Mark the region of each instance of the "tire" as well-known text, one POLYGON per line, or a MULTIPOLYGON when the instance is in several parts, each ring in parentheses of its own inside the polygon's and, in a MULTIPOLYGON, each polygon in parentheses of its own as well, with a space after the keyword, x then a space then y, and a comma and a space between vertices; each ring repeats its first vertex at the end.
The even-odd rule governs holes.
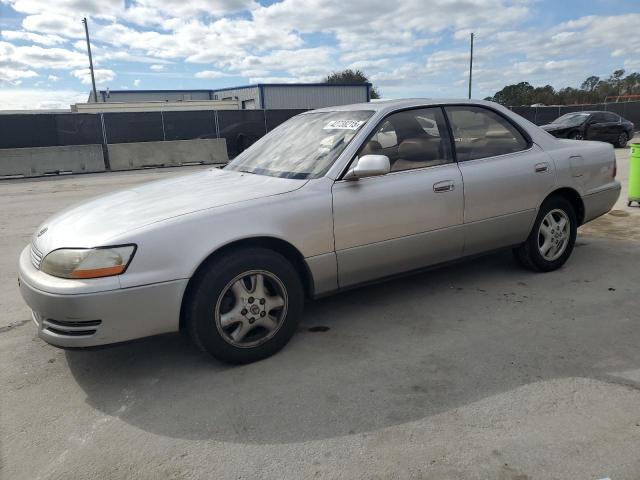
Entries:
POLYGON ((618 137, 614 145, 618 148, 625 148, 627 144, 629 138, 626 132, 622 132, 618 137))
POLYGON ((519 263, 528 269, 539 272, 548 272, 560 268, 569 258, 573 250, 577 234, 577 216, 571 203, 565 198, 561 196, 552 196, 543 202, 528 239, 520 246, 514 249, 514 254, 519 263), (545 256, 543 252, 550 242, 551 246, 545 256), (556 224, 549 223, 549 216, 555 220, 556 224), (566 229, 562 225, 563 218, 567 222, 566 229), (561 244, 553 244, 559 240, 561 244), (554 249, 558 246, 558 252, 554 249))
POLYGON ((195 283, 188 293, 184 310, 186 331, 197 346, 219 360, 233 364, 243 364, 261 360, 274 354, 284 347, 295 332, 303 311, 304 301, 304 291, 299 274, 289 261, 277 252, 262 248, 249 248, 232 251, 206 264, 194 279, 195 283))

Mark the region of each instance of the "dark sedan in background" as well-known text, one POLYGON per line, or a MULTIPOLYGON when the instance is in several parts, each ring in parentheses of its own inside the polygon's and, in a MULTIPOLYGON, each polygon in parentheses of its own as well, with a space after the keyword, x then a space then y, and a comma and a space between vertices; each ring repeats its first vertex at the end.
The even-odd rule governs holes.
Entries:
POLYGON ((581 112, 574 112, 563 115, 549 124, 540 127, 558 138, 566 138, 578 140, 594 140, 608 142, 613 144, 619 148, 625 147, 629 139, 633 138, 634 132, 634 124, 612 112, 592 111, 583 111, 581 112))

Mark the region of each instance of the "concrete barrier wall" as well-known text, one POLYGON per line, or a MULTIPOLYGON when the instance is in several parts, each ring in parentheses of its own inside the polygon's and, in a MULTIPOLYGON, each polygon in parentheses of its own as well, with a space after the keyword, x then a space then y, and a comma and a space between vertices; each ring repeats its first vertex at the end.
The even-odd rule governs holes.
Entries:
POLYGON ((152 142, 109 144, 108 148, 110 165, 112 170, 125 170, 157 166, 179 166, 184 164, 197 163, 211 164, 228 162, 226 139, 202 139, 152 142))
POLYGON ((26 177, 39 176, 50 173, 65 172, 81 173, 105 171, 105 167, 102 146, 95 145, 85 145, 42 147, 6 149, 0 149, 0 176, 17 176, 22 175, 26 177))

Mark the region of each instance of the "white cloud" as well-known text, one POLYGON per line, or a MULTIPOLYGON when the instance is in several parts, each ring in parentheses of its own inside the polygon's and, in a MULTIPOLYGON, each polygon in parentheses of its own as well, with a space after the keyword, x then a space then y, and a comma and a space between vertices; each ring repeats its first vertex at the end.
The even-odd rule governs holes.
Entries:
MULTIPOLYGON (((94 73, 95 79, 97 85, 103 85, 113 80, 116 75, 114 71, 109 69, 94 69, 94 73)), ((80 80, 82 84, 91 85, 91 77, 89 68, 84 68, 71 71, 71 75, 80 80)))
MULTIPOLYGON (((623 12, 609 16, 585 16, 547 28, 527 27, 543 7, 535 0, 408 0, 399 3, 380 0, 283 0, 266 5, 250 0, 57 0, 53 9, 51 0, 0 0, 25 16, 22 23, 24 30, 3 31, 4 40, 37 44, 28 46, 12 45, 11 55, 3 56, 0 46, 0 68, 11 69, 12 82, 17 82, 44 68, 83 71, 87 65, 82 16, 88 15, 95 64, 104 74, 100 81, 113 81, 117 62, 148 64, 129 74, 140 77, 154 74, 168 79, 167 63, 178 64, 181 78, 213 79, 228 75, 244 76, 252 81, 318 81, 329 72, 348 67, 362 69, 387 92, 456 92, 455 86, 468 69, 468 39, 471 32, 476 32, 475 76, 478 88, 492 88, 522 80, 537 82, 576 82, 590 73, 607 74, 612 62, 630 69, 640 48, 640 32, 635 27, 640 21, 640 14, 623 12), (319 34, 320 42, 309 40, 308 34, 319 34), (196 72, 189 64, 199 64, 196 72)), ((86 83, 86 75, 73 75, 86 83)))
POLYGON ((0 65, 5 64, 11 64, 15 66, 21 66, 25 68, 33 68, 68 69, 80 66, 87 63, 86 56, 78 52, 59 48, 44 48, 36 45, 26 46, 15 46, 9 43, 0 41, 0 65))
POLYGON ((65 39, 57 35, 44 35, 23 31, 11 31, 5 30, 1 32, 2 37, 8 40, 19 40, 28 41, 46 46, 53 46, 65 42, 65 39))
POLYGON ((133 84, 134 87, 139 87, 141 82, 140 79, 134 79, 133 84))
POLYGON ((514 65, 514 69, 516 73, 527 76, 545 73, 562 71, 565 72, 568 70, 578 71, 583 68, 586 62, 583 60, 559 60, 557 61, 534 61, 516 62, 514 65))
POLYGON ((50 11, 47 13, 32 15, 25 17, 22 23, 23 28, 30 31, 48 34, 60 35, 66 37, 77 38, 84 37, 85 33, 80 18, 74 15, 72 16, 61 15, 57 13, 51 13, 50 11))
POLYGON ((220 16, 242 10, 255 8, 258 4, 252 0, 191 0, 187 1, 183 0, 138 0, 133 6, 143 12, 156 12, 163 16, 172 17, 180 17, 191 16, 203 13, 214 16, 220 16))
MULTIPOLYGON (((115 10, 122 10, 124 7, 124 0, 55 0, 55 9, 60 12, 67 13, 73 13, 78 16, 101 14, 107 14, 115 10)), ((52 4, 50 0, 2 0, 9 4, 13 9, 19 12, 29 14, 36 14, 51 10, 52 4)))
POLYGON ((21 83, 22 79, 29 78, 37 77, 38 75, 35 71, 29 70, 23 70, 15 69, 7 67, 0 67, 0 84, 5 83, 12 84, 16 85, 21 83))
POLYGON ((205 70, 207 71, 200 71, 195 73, 195 78, 206 79, 211 79, 220 78, 229 75, 219 71, 205 70))
POLYGON ((48 80, 54 82, 56 82, 60 80, 60 77, 59 77, 55 75, 48 75, 48 80))
POLYGON ((68 109, 71 104, 86 101, 87 97, 86 92, 64 90, 60 91, 56 91, 37 89, 0 89, 0 110, 46 109, 58 109, 63 108, 68 109))

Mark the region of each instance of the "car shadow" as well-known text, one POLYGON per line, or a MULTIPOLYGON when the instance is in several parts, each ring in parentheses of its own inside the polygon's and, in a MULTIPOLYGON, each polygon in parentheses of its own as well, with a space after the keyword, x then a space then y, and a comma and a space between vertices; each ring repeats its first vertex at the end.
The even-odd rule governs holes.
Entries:
POLYGON ((638 278, 634 271, 640 252, 631 263, 626 252, 614 255, 603 241, 581 240, 570 263, 561 270, 544 275, 527 272, 514 264, 509 253, 502 253, 310 302, 296 336, 281 353, 258 363, 236 367, 227 366, 196 350, 182 334, 166 335, 99 350, 65 352, 69 367, 91 406, 146 431, 173 438, 206 439, 256 444, 297 442, 373 431, 438 414, 530 383, 564 377, 586 377, 638 386, 611 373, 640 368, 640 335, 629 320, 638 306, 631 288, 609 286, 618 278, 638 278), (613 316, 608 302, 615 300, 617 307, 613 316))

